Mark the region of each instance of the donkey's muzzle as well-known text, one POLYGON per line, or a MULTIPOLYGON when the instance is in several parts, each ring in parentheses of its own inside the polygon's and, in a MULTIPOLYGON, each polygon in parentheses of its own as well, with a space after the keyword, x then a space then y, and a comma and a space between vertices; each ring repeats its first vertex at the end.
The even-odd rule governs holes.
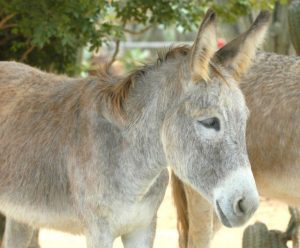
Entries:
POLYGON ((229 212, 226 206, 224 212, 218 201, 216 201, 216 211, 220 219, 223 224, 224 225, 228 227, 234 227, 242 225, 251 217, 258 207, 259 203, 256 199, 251 199, 249 203, 245 202, 248 201, 245 199, 239 200, 233 205, 232 210, 232 212, 229 208, 229 212))
POLYGON ((250 168, 243 168, 233 173, 229 176, 222 182, 218 186, 214 191, 215 206, 215 210, 219 218, 224 225, 228 227, 234 227, 242 225, 251 217, 258 207, 259 203, 259 198, 253 176, 250 168))
POLYGON ((217 211, 218 214, 220 219, 221 219, 221 221, 223 224, 224 225, 228 227, 232 227, 229 221, 226 216, 223 212, 218 201, 216 201, 217 211))

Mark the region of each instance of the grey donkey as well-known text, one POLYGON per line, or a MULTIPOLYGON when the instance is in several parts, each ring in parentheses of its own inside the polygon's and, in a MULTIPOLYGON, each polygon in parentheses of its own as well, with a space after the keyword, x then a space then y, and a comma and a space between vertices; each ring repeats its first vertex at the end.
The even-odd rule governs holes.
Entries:
POLYGON ((111 247, 115 238, 121 236, 124 247, 152 247, 155 234, 156 214, 165 192, 168 181, 167 164, 171 167, 178 177, 204 196, 214 205, 219 217, 225 225, 234 227, 243 224, 251 216, 258 206, 259 198, 247 156, 245 138, 246 121, 248 112, 243 95, 238 85, 239 78, 247 69, 258 45, 263 40, 269 17, 269 12, 261 12, 249 30, 216 52, 213 45, 216 39, 215 24, 215 13, 209 9, 204 18, 193 46, 173 48, 151 65, 147 65, 126 77, 122 78, 101 72, 99 76, 82 79, 50 74, 19 63, 0 62, 0 211, 8 218, 3 243, 4 248, 20 248, 28 245, 35 228, 46 227, 73 233, 82 233, 86 235, 88 248, 111 247))
MULTIPOLYGON (((256 55, 254 63, 249 72, 241 78, 241 89, 245 96, 247 105, 250 110, 250 117, 247 124, 247 129, 246 142, 252 169, 259 193, 265 197, 277 199, 291 205, 295 205, 300 207, 300 196, 299 192, 300 184, 299 175, 300 167, 299 163, 300 159, 299 147, 300 143, 300 131, 299 127, 300 109, 300 57, 279 55, 272 53, 263 53, 261 52, 256 55)), ((180 247, 199 248, 208 248, 215 232, 219 229, 220 224, 212 209, 211 205, 203 197, 190 187, 181 183, 175 176, 173 179, 173 191, 178 213, 178 225, 180 240, 180 247)))

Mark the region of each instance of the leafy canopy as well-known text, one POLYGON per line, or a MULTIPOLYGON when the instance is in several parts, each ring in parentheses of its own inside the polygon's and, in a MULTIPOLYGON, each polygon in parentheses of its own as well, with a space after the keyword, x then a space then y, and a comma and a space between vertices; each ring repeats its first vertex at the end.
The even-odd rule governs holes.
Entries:
MULTIPOLYGON (((173 25, 180 26, 182 30, 189 31, 199 24, 201 18, 208 7, 213 7, 224 19, 234 20, 237 16, 247 14, 253 7, 258 5, 255 0, 250 1, 244 0, 230 0, 220 5, 211 0, 124 0, 114 1, 92 0, 0 0, 0 60, 7 60, 13 59, 37 66, 43 69, 61 72, 74 73, 80 69, 76 67, 76 62, 80 57, 79 49, 88 45, 91 50, 100 47, 103 43, 111 40, 122 39, 126 25, 136 23, 140 26, 159 25, 166 27, 173 25)), ((273 1, 257 1, 260 5, 264 2, 267 7, 272 6, 273 1)))

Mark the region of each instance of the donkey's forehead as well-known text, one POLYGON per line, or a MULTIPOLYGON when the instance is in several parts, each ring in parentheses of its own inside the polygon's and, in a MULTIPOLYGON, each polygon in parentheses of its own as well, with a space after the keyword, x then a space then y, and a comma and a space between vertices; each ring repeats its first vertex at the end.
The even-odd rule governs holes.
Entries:
POLYGON ((195 88, 190 90, 187 100, 188 109, 192 111, 197 111, 201 109, 213 109, 218 110, 223 113, 227 109, 228 111, 232 110, 236 110, 239 112, 248 112, 245 102, 244 96, 238 86, 234 84, 229 86, 221 82, 218 83, 208 84, 199 84, 194 87, 195 88))
POLYGON ((242 92, 239 88, 238 86, 231 86, 229 87, 223 87, 221 91, 220 92, 219 101, 220 99, 220 105, 224 106, 228 108, 239 108, 243 109, 246 108, 246 104, 245 99, 242 92))
POLYGON ((220 106, 222 109, 223 115, 226 119, 228 115, 231 116, 233 114, 240 119, 247 119, 248 115, 249 115, 249 111, 246 105, 245 99, 240 89, 237 86, 232 88, 224 89, 220 95, 220 106))

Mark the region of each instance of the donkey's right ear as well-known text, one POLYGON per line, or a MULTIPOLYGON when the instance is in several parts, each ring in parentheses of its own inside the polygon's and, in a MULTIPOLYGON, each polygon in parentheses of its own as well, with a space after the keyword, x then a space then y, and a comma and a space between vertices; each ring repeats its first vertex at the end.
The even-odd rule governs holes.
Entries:
POLYGON ((216 50, 216 15, 213 10, 209 9, 206 13, 201 24, 196 38, 192 47, 191 54, 191 74, 193 82, 198 82, 202 80, 208 80, 209 76, 209 64, 212 57, 216 50))

